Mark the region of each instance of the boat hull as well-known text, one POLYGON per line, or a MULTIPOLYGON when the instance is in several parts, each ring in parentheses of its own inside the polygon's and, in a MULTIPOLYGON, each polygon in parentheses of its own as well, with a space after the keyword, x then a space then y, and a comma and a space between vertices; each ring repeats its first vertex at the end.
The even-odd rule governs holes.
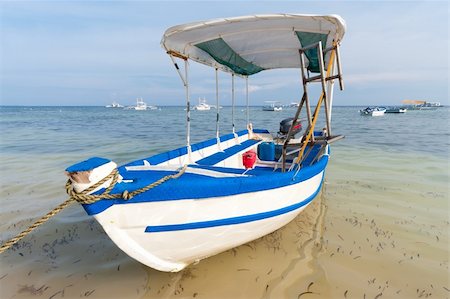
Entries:
POLYGON ((190 264, 256 239, 272 232, 287 224, 293 219, 313 200, 320 190, 323 179, 324 169, 314 176, 298 183, 274 189, 233 195, 208 198, 157 201, 118 205, 114 205, 102 212, 95 215, 96 220, 100 223, 110 238, 126 253, 131 257, 148 266, 158 270, 175 272, 181 270, 190 264))

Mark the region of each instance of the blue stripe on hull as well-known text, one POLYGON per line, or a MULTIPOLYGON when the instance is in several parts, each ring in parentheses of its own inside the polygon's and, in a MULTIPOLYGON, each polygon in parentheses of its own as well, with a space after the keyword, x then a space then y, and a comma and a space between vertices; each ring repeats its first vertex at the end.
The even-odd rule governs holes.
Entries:
POLYGON ((300 208, 310 203, 317 195, 321 189, 322 184, 324 176, 322 176, 321 182, 317 190, 309 197, 307 199, 289 206, 279 209, 255 214, 221 219, 207 221, 177 224, 154 226, 147 226, 145 230, 146 233, 163 232, 186 230, 208 228, 220 226, 232 225, 246 223, 265 219, 285 214, 300 208))

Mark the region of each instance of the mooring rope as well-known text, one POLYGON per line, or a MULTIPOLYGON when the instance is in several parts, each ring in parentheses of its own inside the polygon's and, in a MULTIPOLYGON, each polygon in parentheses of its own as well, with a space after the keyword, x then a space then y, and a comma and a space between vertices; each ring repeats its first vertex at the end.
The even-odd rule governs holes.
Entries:
POLYGON ((117 182, 119 177, 118 170, 114 169, 109 175, 85 190, 79 193, 75 192, 72 187, 70 179, 66 183, 65 188, 70 198, 56 207, 25 230, 3 244, 0 248, 0 253, 2 253, 11 247, 38 227, 46 222, 52 217, 71 204, 75 202, 82 204, 90 204, 103 199, 115 199, 122 198, 125 200, 129 200, 135 196, 158 186, 171 179, 176 179, 185 173, 188 165, 184 165, 178 173, 166 176, 140 189, 130 192, 126 190, 121 194, 109 194, 117 182), (94 195, 88 194, 111 179, 112 179, 110 186, 101 194, 94 195))

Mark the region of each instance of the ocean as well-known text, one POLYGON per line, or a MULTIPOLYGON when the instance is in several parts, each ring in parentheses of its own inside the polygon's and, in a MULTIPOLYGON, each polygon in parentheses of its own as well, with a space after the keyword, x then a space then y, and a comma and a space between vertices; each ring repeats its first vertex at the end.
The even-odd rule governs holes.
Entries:
MULTIPOLYGON (((449 107, 426 111, 409 111, 404 114, 389 114, 379 117, 359 116, 359 107, 333 107, 333 134, 343 134, 346 138, 333 144, 323 189, 310 206, 291 223, 269 235, 199 262, 178 273, 164 273, 144 266, 124 254, 106 235, 101 227, 77 204, 70 206, 37 229, 12 248, 0 254, 0 298, 249 298, 450 298, 449 265, 449 238, 450 226, 449 203, 449 156, 450 142, 449 107)), ((38 218, 68 198, 63 187, 67 179, 63 169, 77 162, 93 156, 104 157, 121 164, 185 145, 185 112, 182 107, 162 107, 158 110, 138 111, 98 107, 22 107, 0 106, 0 217, 0 240, 4 242, 29 226, 38 218)), ((192 143, 215 137, 216 114, 212 111, 192 111, 192 143)), ((279 112, 265 112, 259 107, 250 107, 250 118, 254 128, 263 128, 277 133, 280 120, 294 115, 293 107, 279 112)), ((231 107, 225 107, 221 109, 220 130, 222 134, 231 133, 231 107)), ((246 108, 235 107, 235 121, 237 130, 246 128, 246 108)))

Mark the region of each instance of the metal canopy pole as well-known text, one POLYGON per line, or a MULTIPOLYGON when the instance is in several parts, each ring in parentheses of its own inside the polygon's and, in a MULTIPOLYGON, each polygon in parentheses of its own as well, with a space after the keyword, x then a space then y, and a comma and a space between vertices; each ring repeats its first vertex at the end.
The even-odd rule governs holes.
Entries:
MULTIPOLYGON (((186 83, 185 79, 184 79, 179 67, 174 58, 172 55, 169 55, 169 56, 171 59, 176 69, 176 70, 180 77, 182 81, 184 86, 186 87, 186 83)), ((185 61, 187 60, 185 58, 181 58, 185 61)))
POLYGON ((219 92, 218 73, 218 68, 215 68, 216 87, 216 135, 217 143, 220 147, 219 127, 219 92))
POLYGON ((235 107, 235 95, 234 80, 235 76, 236 75, 232 74, 232 132, 235 138, 237 138, 237 135, 235 131, 234 113, 235 107))
POLYGON ((246 109, 247 125, 248 127, 249 123, 249 95, 248 80, 248 76, 244 77, 246 78, 246 107, 247 105, 246 109))
MULTIPOLYGON (((335 49, 335 61, 333 61, 332 75, 331 78, 338 77, 339 81, 340 90, 344 90, 344 83, 342 77, 342 68, 340 63, 340 59, 339 44, 337 43, 336 42, 332 48, 335 49), (337 72, 337 75, 333 75, 337 72)), ((330 80, 326 83, 328 83, 327 90, 329 98, 328 104, 329 104, 330 121, 331 123, 332 110, 333 96, 334 84, 334 80, 330 80)))
POLYGON ((188 67, 189 65, 187 59, 185 61, 185 87, 186 95, 187 115, 187 135, 186 137, 187 147, 188 163, 191 163, 191 151, 192 153, 190 142, 190 97, 189 88, 188 71, 188 67))
MULTIPOLYGON (((330 124, 330 128, 331 128, 331 124, 332 108, 334 92, 334 80, 328 80, 327 82, 326 80, 327 88, 327 93, 329 120, 330 124)), ((331 77, 333 77, 336 71, 336 64, 333 60, 333 62, 331 62, 331 77)), ((327 132, 329 137, 330 135, 331 137, 331 132, 327 132)))
MULTIPOLYGON (((324 64, 322 43, 321 40, 318 44, 318 52, 317 54, 319 62, 320 70, 320 79, 321 81, 323 98, 325 113, 327 132, 328 135, 331 135, 331 131, 330 118, 327 93, 326 82, 326 76, 324 68, 325 68, 324 64)), ((331 69, 327 71, 329 72, 328 73, 332 72, 332 66, 331 69)), ((330 63, 332 63, 331 60, 330 63)))
POLYGON ((186 142, 188 162, 186 164, 190 163, 192 162, 191 157, 192 149, 191 151, 190 138, 190 96, 189 92, 188 75, 188 61, 187 57, 184 57, 179 55, 175 55, 175 53, 168 53, 182 81, 185 88, 186 97, 186 101, 187 109, 186 107, 187 115, 187 127, 186 142), (174 56, 184 60, 185 64, 185 76, 183 77, 179 67, 174 58, 174 56))
POLYGON ((342 69, 340 61, 340 54, 339 45, 337 42, 335 45, 336 56, 337 70, 339 78, 340 91, 344 90, 344 85, 342 75, 342 69))
MULTIPOLYGON (((304 49, 300 49, 299 52, 301 67, 302 80, 304 92, 306 108, 307 115, 308 121, 308 129, 311 128, 312 124, 311 115, 311 110, 308 96, 307 87, 307 81, 305 71, 306 68, 304 58, 302 53, 306 50, 304 49)), ((314 135, 311 140, 314 141, 314 135)), ((308 131, 307 129, 305 132, 308 131)))

